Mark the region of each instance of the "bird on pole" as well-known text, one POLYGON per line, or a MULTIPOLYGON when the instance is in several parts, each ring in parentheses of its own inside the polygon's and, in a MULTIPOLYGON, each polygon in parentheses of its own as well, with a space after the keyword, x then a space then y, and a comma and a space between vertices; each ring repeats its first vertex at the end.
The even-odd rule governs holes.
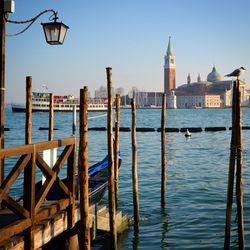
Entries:
POLYGON ((243 74, 246 69, 244 67, 240 67, 242 68, 239 68, 233 71, 232 73, 225 75, 225 77, 237 77, 237 79, 243 74))

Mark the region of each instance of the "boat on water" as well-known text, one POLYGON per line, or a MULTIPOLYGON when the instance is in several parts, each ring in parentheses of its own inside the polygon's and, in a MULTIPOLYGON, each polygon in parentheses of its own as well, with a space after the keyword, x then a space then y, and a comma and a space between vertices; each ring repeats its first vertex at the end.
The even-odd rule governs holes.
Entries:
MULTIPOLYGON (((106 190, 107 190, 108 184, 109 169, 110 163, 109 165, 108 154, 102 161, 98 162, 90 167, 89 168, 88 172, 89 178, 89 202, 90 206, 94 204, 97 204, 101 200, 104 195, 106 190)), ((51 188, 46 197, 46 200, 58 200, 60 199, 67 198, 66 194, 54 183, 51 188)), ((40 181, 36 183, 36 194, 41 189, 42 185, 42 181, 40 181)), ((76 186, 77 188, 78 186, 78 182, 79 180, 77 174, 76 177, 76 186)), ((63 178, 63 183, 67 185, 67 178, 63 178)), ((79 198, 79 193, 78 188, 76 190, 76 197, 79 198)), ((121 164, 121 158, 119 154, 119 168, 121 164)))
MULTIPOLYGON (((57 112, 68 112, 72 111, 75 106, 77 111, 79 110, 79 106, 80 102, 79 98, 76 98, 72 95, 64 95, 66 96, 55 95, 54 98, 54 111, 57 112)), ((48 112, 50 108, 50 93, 46 92, 32 92, 32 112, 48 112)), ((91 112, 106 112, 107 110, 107 101, 106 99, 94 98, 89 98, 88 101, 88 111, 91 112)), ((12 103, 11 105, 13 113, 14 112, 25 112, 26 110, 26 105, 23 103, 12 103)))

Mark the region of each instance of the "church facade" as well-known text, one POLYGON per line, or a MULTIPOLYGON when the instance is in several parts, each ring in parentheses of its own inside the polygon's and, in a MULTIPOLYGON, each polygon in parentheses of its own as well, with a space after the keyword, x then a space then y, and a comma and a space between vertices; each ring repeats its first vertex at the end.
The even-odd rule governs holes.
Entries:
MULTIPOLYGON (((169 38, 168 48, 164 60, 164 91, 167 95, 167 107, 170 108, 222 108, 231 107, 232 103, 232 97, 233 79, 227 80, 223 80, 220 74, 216 70, 215 66, 213 66, 212 70, 207 76, 206 80, 202 80, 200 74, 198 76, 196 81, 192 82, 190 74, 188 74, 187 78, 187 82, 183 84, 176 88, 175 86, 176 76, 176 71, 175 58, 171 42, 171 38, 169 38)), ((241 100, 242 106, 249 106, 249 99, 250 91, 246 89, 246 83, 240 79, 241 100)))

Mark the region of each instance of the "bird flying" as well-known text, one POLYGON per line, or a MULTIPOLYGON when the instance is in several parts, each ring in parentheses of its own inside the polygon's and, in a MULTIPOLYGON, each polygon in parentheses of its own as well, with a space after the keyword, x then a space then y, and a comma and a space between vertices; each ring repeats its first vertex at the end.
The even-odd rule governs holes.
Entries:
POLYGON ((237 78, 241 75, 243 74, 246 69, 244 67, 240 67, 242 68, 239 68, 233 71, 232 73, 225 75, 225 77, 237 77, 237 78))

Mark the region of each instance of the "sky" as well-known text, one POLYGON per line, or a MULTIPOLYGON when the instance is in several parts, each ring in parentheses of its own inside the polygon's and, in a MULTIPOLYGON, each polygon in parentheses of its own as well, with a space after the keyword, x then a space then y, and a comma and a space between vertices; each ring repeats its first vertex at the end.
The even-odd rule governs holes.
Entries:
MULTIPOLYGON (((51 14, 47 13, 42 16, 24 33, 15 37, 6 37, 6 102, 25 102, 25 82, 26 76, 32 76, 33 90, 42 90, 42 86, 46 85, 49 91, 56 95, 65 95, 72 94, 79 97, 80 88, 87 85, 92 97, 95 90, 106 85, 106 67, 112 67, 113 88, 123 87, 126 93, 134 87, 142 91, 163 91, 164 58, 170 35, 176 62, 176 86, 186 83, 188 73, 190 73, 192 81, 196 81, 199 73, 202 80, 206 80, 207 74, 211 72, 213 65, 222 76, 242 66, 247 69, 243 77, 250 90, 250 0, 244 0, 133 0, 77 0, 73 1, 65 0, 15 0, 15 13, 8 16, 10 20, 22 21, 30 19, 45 9, 53 9, 58 12, 59 20, 70 27, 66 36, 64 44, 59 46, 48 45, 45 40, 41 22, 47 22, 51 14)), ((15 33, 21 30, 25 26, 7 23, 7 34, 15 33)))

